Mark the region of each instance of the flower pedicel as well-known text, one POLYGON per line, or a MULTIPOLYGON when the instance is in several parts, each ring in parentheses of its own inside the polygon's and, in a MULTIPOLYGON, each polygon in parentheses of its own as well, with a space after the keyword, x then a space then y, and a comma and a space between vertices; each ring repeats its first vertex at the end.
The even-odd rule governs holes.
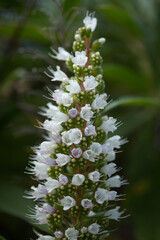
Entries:
POLYGON ((71 54, 61 47, 56 52, 53 48, 51 57, 60 60, 65 61, 68 68, 73 72, 73 76, 70 78, 57 66, 55 71, 49 66, 47 76, 51 77, 51 81, 61 81, 60 88, 51 93, 53 101, 48 103, 46 108, 42 108, 42 114, 48 118, 41 125, 48 133, 48 138, 38 146, 34 148, 35 155, 33 156, 28 170, 30 174, 34 174, 39 182, 37 186, 32 186, 30 191, 27 197, 37 202, 32 217, 37 224, 47 224, 51 235, 44 235, 37 233, 39 240, 48 240, 61 239, 65 240, 90 239, 105 239, 109 234, 109 220, 112 219, 117 221, 122 217, 123 211, 120 211, 120 206, 114 206, 114 201, 119 199, 116 188, 127 183, 116 172, 120 170, 114 162, 116 155, 116 150, 127 141, 112 133, 117 129, 118 125, 113 117, 101 116, 103 110, 107 105, 107 94, 103 93, 104 83, 102 76, 102 58, 99 51, 105 41, 104 37, 96 40, 91 44, 91 40, 92 34, 96 27, 97 21, 93 14, 87 14, 83 21, 84 26, 78 29, 75 34, 75 40, 73 43, 73 53, 71 54), (52 103, 56 101, 57 107, 52 103))

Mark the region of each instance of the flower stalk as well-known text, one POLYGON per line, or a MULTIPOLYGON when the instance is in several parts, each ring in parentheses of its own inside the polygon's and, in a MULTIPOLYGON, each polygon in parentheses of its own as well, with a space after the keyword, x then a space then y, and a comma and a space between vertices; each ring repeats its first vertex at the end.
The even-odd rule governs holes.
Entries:
POLYGON ((78 29, 75 34, 75 40, 73 43, 73 54, 60 47, 58 48, 58 52, 52 49, 51 57, 60 60, 65 61, 68 68, 74 74, 70 78, 57 66, 55 71, 50 66, 46 75, 51 78, 51 81, 61 81, 60 88, 50 93, 52 99, 57 105, 50 102, 47 104, 47 108, 42 108, 41 114, 48 118, 41 125, 48 133, 48 138, 38 146, 33 148, 35 153, 32 157, 32 161, 27 169, 30 174, 34 174, 39 182, 38 187, 32 186, 27 197, 33 199, 36 203, 35 209, 30 217, 34 219, 35 223, 48 225, 50 231, 50 235, 44 235, 37 233, 39 240, 48 240, 61 239, 65 240, 90 239, 105 239, 109 234, 109 220, 112 219, 117 221, 122 217, 123 211, 119 211, 119 206, 113 206, 115 201, 119 200, 119 196, 115 189, 127 183, 116 173, 120 170, 114 162, 116 155, 116 150, 127 141, 116 135, 112 135, 118 126, 116 119, 106 116, 102 117, 101 113, 107 104, 107 94, 103 92, 104 88, 104 83, 102 75, 102 58, 99 51, 106 39, 101 38, 91 43, 92 34, 96 27, 97 21, 93 14, 87 14, 83 21, 85 26, 78 29))

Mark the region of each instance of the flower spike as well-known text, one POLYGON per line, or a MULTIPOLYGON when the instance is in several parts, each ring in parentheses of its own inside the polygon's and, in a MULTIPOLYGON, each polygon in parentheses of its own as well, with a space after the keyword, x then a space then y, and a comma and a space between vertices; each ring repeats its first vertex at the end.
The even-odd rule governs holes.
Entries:
POLYGON ((91 37, 97 25, 97 20, 94 15, 87 12, 87 14, 83 21, 84 25, 76 31, 73 44, 73 55, 60 46, 56 52, 53 48, 51 57, 55 59, 65 61, 66 65, 73 75, 70 78, 57 66, 55 71, 50 66, 46 75, 53 81, 60 81, 60 88, 53 91, 49 90, 50 94, 50 101, 47 106, 41 108, 41 114, 47 118, 43 123, 39 123, 41 128, 45 129, 48 135, 40 145, 33 148, 34 153, 27 169, 28 173, 34 175, 39 182, 36 186, 32 186, 26 197, 36 202, 36 206, 29 216, 37 224, 48 225, 50 232, 45 235, 35 232, 38 236, 37 240, 68 240, 103 239, 109 236, 110 231, 108 227, 110 220, 114 220, 119 221, 123 216, 124 211, 120 211, 120 207, 115 204, 122 195, 118 195, 116 189, 128 183, 116 173, 121 170, 113 161, 115 160, 117 151, 127 141, 114 133, 120 125, 115 118, 106 116, 102 116, 102 112, 108 103, 108 95, 103 92, 104 84, 102 73, 102 58, 99 51, 105 41, 104 37, 96 40, 91 44, 91 37))

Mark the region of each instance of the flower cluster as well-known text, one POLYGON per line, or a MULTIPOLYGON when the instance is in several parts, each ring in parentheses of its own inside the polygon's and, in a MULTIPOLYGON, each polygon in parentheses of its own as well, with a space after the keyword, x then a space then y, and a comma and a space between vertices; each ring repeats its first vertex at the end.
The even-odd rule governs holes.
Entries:
POLYGON ((105 41, 104 37, 96 40, 91 43, 92 34, 96 27, 97 21, 93 14, 87 14, 83 21, 84 26, 78 29, 75 34, 75 40, 73 43, 73 53, 71 54, 61 47, 58 48, 58 52, 52 49, 51 57, 66 62, 66 66, 70 69, 74 75, 70 78, 57 66, 55 71, 49 66, 47 74, 51 79, 51 81, 61 81, 60 88, 50 93, 53 101, 57 103, 56 107, 52 102, 48 103, 46 108, 42 108, 41 114, 48 118, 40 126, 47 131, 48 135, 47 139, 38 146, 33 148, 35 153, 32 157, 32 161, 27 169, 29 173, 35 175, 39 182, 38 186, 32 186, 30 192, 28 192, 28 198, 35 200, 37 204, 31 216, 37 224, 47 224, 51 234, 45 236, 38 233, 38 240, 69 239, 69 240, 86 239, 105 239, 109 234, 108 226, 110 218, 117 221, 122 217, 123 211, 120 211, 120 206, 114 206, 114 201, 119 200, 119 195, 115 189, 127 183, 116 173, 120 170, 114 162, 116 155, 116 151, 127 141, 116 135, 112 135, 118 126, 117 120, 112 117, 102 116, 102 111, 107 105, 108 94, 103 93, 104 83, 102 76, 102 58, 99 51, 105 41))

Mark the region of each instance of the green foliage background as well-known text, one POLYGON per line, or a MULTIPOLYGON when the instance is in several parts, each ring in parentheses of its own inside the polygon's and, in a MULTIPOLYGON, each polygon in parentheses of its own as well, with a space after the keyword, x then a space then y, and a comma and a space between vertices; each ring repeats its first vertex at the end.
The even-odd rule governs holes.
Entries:
POLYGON ((71 51, 74 31, 80 26, 87 10, 96 12, 98 20, 98 25, 94 38, 104 37, 108 40, 102 50, 104 75, 106 83, 106 91, 114 101, 104 111, 123 122, 117 133, 128 139, 129 143, 123 147, 123 152, 117 155, 117 164, 123 167, 122 174, 127 178, 130 184, 121 189, 121 193, 126 193, 125 200, 120 203, 131 216, 111 226, 115 230, 118 225, 118 230, 112 233, 108 240, 160 240, 160 234, 160 170, 160 116, 159 112, 160 100, 160 13, 160 0, 66 0, 62 1, 44 0, 32 1, 14 0, 1 0, 0 5, 0 57, 0 72, 1 76, 0 85, 0 132, 1 136, 0 153, 1 164, 0 171, 0 235, 9 240, 14 240, 35 238, 32 225, 26 215, 28 208, 32 206, 32 202, 23 198, 25 189, 29 189, 34 180, 24 174, 25 169, 31 151, 30 147, 39 143, 42 139, 43 132, 35 127, 37 120, 42 118, 37 114, 39 107, 44 105, 48 101, 43 95, 47 96, 47 86, 53 90, 56 86, 42 74, 48 65, 56 66, 57 62, 49 58, 48 54, 51 44, 55 50, 60 45, 71 51))

